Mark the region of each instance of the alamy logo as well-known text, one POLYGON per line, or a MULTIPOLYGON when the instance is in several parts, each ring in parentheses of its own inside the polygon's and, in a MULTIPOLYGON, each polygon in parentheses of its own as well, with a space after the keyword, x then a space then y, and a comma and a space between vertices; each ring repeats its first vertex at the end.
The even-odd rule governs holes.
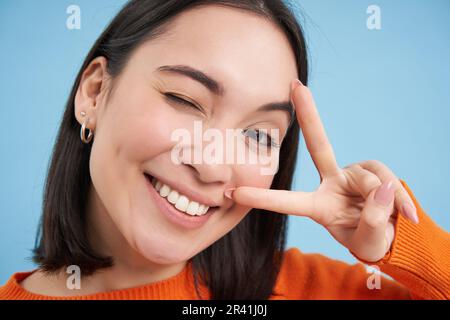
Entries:
POLYGON ((367 19, 367 28, 370 30, 381 30, 381 10, 379 6, 375 5, 370 5, 367 9, 367 14, 369 15, 367 19))
POLYGON ((279 129, 274 129, 268 130, 264 129, 254 130, 230 129, 226 129, 225 136, 221 130, 210 128, 203 130, 202 121, 195 121, 193 134, 188 130, 184 128, 180 128, 173 131, 171 135, 171 141, 177 142, 171 153, 171 159, 174 164, 178 165, 182 163, 191 164, 245 164, 260 165, 260 175, 273 175, 278 171, 279 153, 279 146, 275 141, 279 141, 279 129))
POLYGON ((77 30, 81 29, 81 10, 79 6, 77 5, 70 5, 69 7, 68 5, 66 12, 69 16, 67 18, 66 22, 66 26, 68 30, 77 30))
POLYGON ((379 267, 375 265, 372 265, 367 268, 367 273, 372 274, 368 277, 367 282, 367 287, 369 290, 380 289, 381 289, 381 272, 379 267))
POLYGON ((81 289, 81 270, 79 266, 75 265, 71 265, 67 267, 66 272, 69 275, 66 281, 66 286, 69 290, 80 289, 81 289))

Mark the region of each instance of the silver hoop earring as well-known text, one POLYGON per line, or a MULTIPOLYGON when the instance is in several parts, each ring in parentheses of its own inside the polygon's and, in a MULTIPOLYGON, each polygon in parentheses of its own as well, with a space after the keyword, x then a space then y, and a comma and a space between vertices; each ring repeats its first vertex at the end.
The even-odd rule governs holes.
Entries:
POLYGON ((89 122, 89 118, 85 118, 87 119, 83 122, 80 132, 80 137, 83 143, 86 144, 90 143, 93 137, 93 135, 92 131, 88 128, 89 131, 87 139, 85 136, 86 127, 89 122))

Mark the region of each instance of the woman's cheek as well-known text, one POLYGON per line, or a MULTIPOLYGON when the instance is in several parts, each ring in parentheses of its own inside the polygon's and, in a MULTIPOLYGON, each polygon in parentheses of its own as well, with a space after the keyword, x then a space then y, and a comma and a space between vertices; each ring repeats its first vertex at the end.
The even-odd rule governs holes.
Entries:
POLYGON ((262 170, 263 166, 258 164, 248 164, 242 165, 236 170, 236 176, 238 177, 236 183, 237 186, 248 186, 262 188, 270 188, 274 177, 273 175, 262 174, 262 170))
POLYGON ((171 139, 172 132, 178 128, 183 127, 183 122, 177 120, 173 113, 170 112, 165 105, 161 105, 150 108, 144 112, 127 116, 122 118, 121 123, 115 126, 121 130, 115 130, 121 134, 116 137, 118 144, 118 148, 131 161, 137 164, 147 162, 161 154, 171 152, 175 144, 171 139))

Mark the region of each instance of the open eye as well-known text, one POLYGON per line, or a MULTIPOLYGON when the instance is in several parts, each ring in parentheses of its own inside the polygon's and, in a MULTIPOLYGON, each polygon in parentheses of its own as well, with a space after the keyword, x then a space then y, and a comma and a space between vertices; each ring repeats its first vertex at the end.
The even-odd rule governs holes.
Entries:
POLYGON ((254 140, 260 145, 264 145, 271 148, 280 147, 280 145, 275 142, 270 135, 263 131, 256 129, 246 129, 242 131, 245 135, 254 140))

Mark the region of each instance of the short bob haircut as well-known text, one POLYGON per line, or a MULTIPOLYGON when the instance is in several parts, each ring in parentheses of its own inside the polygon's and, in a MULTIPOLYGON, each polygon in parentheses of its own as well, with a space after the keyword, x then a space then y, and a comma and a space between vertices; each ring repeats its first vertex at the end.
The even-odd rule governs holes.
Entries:
MULTIPOLYGON (((68 98, 53 150, 44 188, 42 214, 33 252, 33 259, 44 272, 53 273, 73 264, 78 265, 85 276, 92 275, 96 270, 113 266, 113 257, 106 257, 94 251, 87 237, 85 205, 91 181, 89 167, 91 144, 83 144, 79 137, 80 127, 74 115, 74 98, 84 70, 94 58, 102 56, 108 60, 108 71, 113 80, 121 73, 134 49, 146 41, 163 36, 171 21, 180 13, 191 8, 212 4, 225 6, 247 11, 271 21, 279 27, 288 38, 296 59, 299 78, 306 86, 308 79, 308 62, 306 45, 302 30, 290 8, 281 0, 132 0, 126 4, 98 38, 82 64, 68 98)), ((212 299, 266 299, 278 293, 273 291, 285 248, 288 216, 262 210, 252 209, 246 217, 230 232, 191 259, 193 267, 197 294, 202 300, 198 288, 199 280, 208 287, 212 299)), ((278 171, 273 180, 272 189, 290 189, 295 168, 300 130, 297 122, 293 121, 281 146, 278 171)))

